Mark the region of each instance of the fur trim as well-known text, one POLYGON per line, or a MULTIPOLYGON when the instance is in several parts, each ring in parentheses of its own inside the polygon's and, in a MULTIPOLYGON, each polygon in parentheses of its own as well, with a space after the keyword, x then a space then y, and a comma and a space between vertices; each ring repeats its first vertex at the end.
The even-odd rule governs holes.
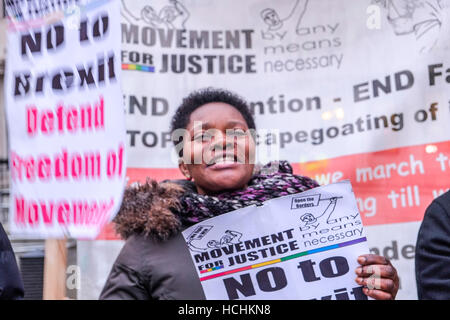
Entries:
POLYGON ((133 234, 143 234, 147 236, 153 236, 159 239, 164 240, 181 230, 181 222, 171 210, 179 210, 179 198, 184 192, 184 188, 177 183, 169 182, 165 182, 159 183, 153 180, 147 179, 145 184, 127 187, 125 191, 121 207, 118 214, 114 219, 116 232, 125 240, 133 234))

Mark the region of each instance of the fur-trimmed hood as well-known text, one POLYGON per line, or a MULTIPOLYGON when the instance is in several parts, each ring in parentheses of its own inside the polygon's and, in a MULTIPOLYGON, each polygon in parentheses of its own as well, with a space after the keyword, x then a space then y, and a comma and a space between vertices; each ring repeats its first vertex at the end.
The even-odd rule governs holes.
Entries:
POLYGON ((268 163, 263 167, 255 166, 255 172, 246 189, 226 192, 216 196, 198 195, 194 182, 186 180, 166 180, 159 183, 148 178, 145 184, 132 185, 126 188, 120 210, 114 220, 117 231, 125 240, 134 234, 141 234, 162 240, 166 240, 187 227, 206 219, 234 210, 263 202, 270 199, 307 190, 319 186, 317 182, 307 177, 294 175, 292 168, 287 161, 268 163))
MULTIPOLYGON (((144 184, 135 183, 129 186, 125 189, 120 210, 113 221, 115 224, 115 230, 124 240, 135 234, 143 234, 161 240, 165 240, 182 230, 184 226, 177 215, 180 209, 180 197, 187 192, 197 192, 195 185, 192 181, 186 180, 167 180, 160 182, 148 178, 144 184)), ((255 172, 259 172, 261 165, 255 165, 255 172)))
POLYGON ((125 190, 121 207, 117 215, 114 219, 116 231, 124 240, 136 233, 154 237, 162 240, 167 239, 178 232, 182 229, 182 225, 176 213, 180 206, 179 200, 183 193, 194 188, 193 183, 185 180, 178 180, 166 181, 159 183, 153 180, 147 179, 146 183, 127 187, 125 190))

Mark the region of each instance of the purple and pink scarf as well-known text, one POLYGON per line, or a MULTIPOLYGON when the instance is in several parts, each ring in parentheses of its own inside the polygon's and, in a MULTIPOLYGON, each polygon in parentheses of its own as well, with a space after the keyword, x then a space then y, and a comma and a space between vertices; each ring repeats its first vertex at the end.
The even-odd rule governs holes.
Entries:
POLYGON ((186 191, 183 195, 180 200, 181 207, 177 214, 183 225, 189 226, 209 218, 251 205, 258 205, 265 201, 275 198, 305 191, 320 186, 317 182, 310 178, 293 174, 292 166, 286 161, 271 162, 260 169, 254 174, 245 190, 241 190, 229 192, 225 192, 215 196, 201 195, 196 192, 193 183, 187 181, 183 183, 186 191), (186 189, 186 183, 191 184, 186 189))

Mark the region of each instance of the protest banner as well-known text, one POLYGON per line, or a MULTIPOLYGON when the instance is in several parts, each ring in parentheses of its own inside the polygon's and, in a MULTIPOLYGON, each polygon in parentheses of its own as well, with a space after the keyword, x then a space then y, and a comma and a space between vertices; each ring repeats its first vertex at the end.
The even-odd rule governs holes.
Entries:
POLYGON ((362 292, 362 287, 355 282, 355 270, 357 266, 357 256, 368 253, 367 240, 350 181, 344 181, 312 189, 304 192, 266 201, 260 206, 251 206, 205 220, 183 231, 195 267, 207 299, 275 299, 368 300, 367 296, 362 292))
MULTIPOLYGON (((434 198, 448 190, 450 175, 450 143, 449 74, 450 58, 448 45, 450 35, 449 0, 416 1, 290 0, 205 1, 181 0, 122 0, 122 50, 123 90, 127 120, 128 182, 144 181, 147 176, 159 180, 183 178, 178 168, 169 134, 170 120, 182 99, 193 90, 211 86, 228 89, 241 95, 248 101, 258 129, 258 161, 264 163, 276 159, 287 160, 293 165, 294 173, 311 177, 324 185, 346 179, 351 179, 362 220, 370 237, 368 241, 371 252, 386 255, 397 269, 400 277, 400 289, 396 299, 417 299, 414 268, 414 252, 417 234, 425 209, 434 198)), ((109 241, 110 256, 104 260, 112 264, 122 243, 109 224, 98 238, 109 241)), ((92 257, 97 247, 104 251, 108 243, 82 243, 83 250, 78 257, 92 257)), ((87 277, 86 286, 92 283, 91 273, 99 284, 102 272, 83 270, 87 277)), ((100 285, 86 291, 86 297, 96 297, 101 289, 100 285)))
POLYGON ((112 219, 120 206, 125 180, 126 157, 125 148, 125 122, 122 102, 119 53, 120 47, 119 0, 59 2, 31 8, 31 2, 6 2, 6 11, 9 17, 7 40, 8 53, 5 78, 6 111, 9 136, 11 181, 10 214, 10 230, 13 235, 32 238, 65 238, 94 239, 103 226, 112 219))

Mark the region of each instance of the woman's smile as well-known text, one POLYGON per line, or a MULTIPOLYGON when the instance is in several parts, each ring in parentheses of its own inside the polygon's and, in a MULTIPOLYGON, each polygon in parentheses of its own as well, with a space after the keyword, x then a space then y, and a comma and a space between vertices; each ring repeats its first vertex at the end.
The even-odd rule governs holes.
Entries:
POLYGON ((206 169, 209 170, 217 170, 234 169, 238 166, 240 165, 240 164, 234 161, 228 160, 223 160, 225 161, 220 161, 210 165, 207 165, 206 169))
POLYGON ((233 168, 240 163, 243 161, 239 161, 237 156, 233 154, 229 153, 227 154, 220 154, 211 159, 206 165, 207 168, 210 169, 218 170, 223 169, 233 168))

